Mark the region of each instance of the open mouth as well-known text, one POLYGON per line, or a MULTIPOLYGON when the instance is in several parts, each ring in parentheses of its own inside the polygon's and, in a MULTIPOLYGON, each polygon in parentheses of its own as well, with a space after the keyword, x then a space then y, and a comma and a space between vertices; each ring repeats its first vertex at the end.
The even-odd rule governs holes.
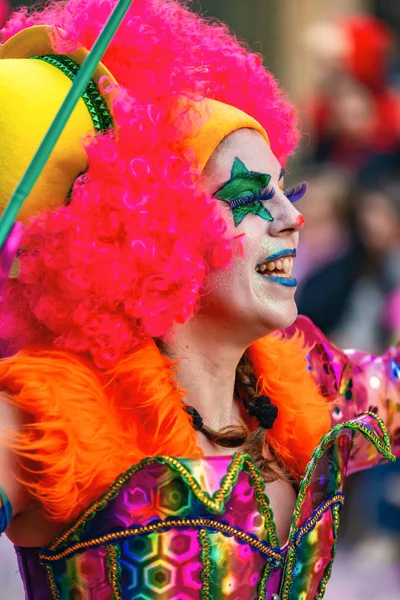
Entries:
POLYGON ((291 277, 293 266, 294 261, 293 257, 284 257, 286 258, 265 262, 258 266, 256 270, 261 274, 277 276, 282 277, 291 277))
POLYGON ((265 277, 277 283, 291 287, 295 287, 297 284, 297 280, 292 277, 292 272, 294 263, 294 259, 296 255, 296 250, 291 250, 287 249, 270 256, 267 260, 256 267, 256 272, 265 277))

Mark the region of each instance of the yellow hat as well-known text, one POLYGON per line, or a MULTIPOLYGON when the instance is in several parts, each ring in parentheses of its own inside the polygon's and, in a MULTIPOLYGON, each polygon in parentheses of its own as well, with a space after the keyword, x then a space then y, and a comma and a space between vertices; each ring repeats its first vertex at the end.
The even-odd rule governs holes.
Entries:
POLYGON ((238 130, 246 128, 253 129, 259 132, 270 146, 269 138, 265 130, 258 121, 244 112, 232 106, 216 100, 209 99, 205 99, 196 105, 200 116, 201 124, 194 137, 187 142, 187 146, 193 151, 200 164, 201 170, 203 170, 212 154, 225 137, 238 130))
MULTIPOLYGON (((71 80, 89 52, 84 47, 65 55, 56 55, 51 44, 52 29, 47 26, 35 26, 19 32, 4 44, 0 49, 0 167, 2 178, 0 189, 0 216, 19 182, 59 109, 72 84, 71 80)), ((110 106, 111 100, 108 94, 103 98, 96 84, 103 75, 115 81, 104 65, 100 62, 85 93, 79 101, 39 178, 20 211, 17 219, 24 221, 46 208, 55 208, 65 203, 76 177, 87 169, 87 158, 81 143, 86 136, 105 129, 111 126, 110 106)), ((200 124, 194 136, 184 143, 192 150, 203 169, 220 142, 229 134, 243 128, 255 129, 269 142, 267 133, 255 119, 236 108, 215 100, 206 99, 195 104, 200 124)))
MULTIPOLYGON (((64 56, 56 55, 50 42, 51 28, 46 26, 36 26, 20 32, 7 41, 0 49, 0 168, 1 172, 0 209, 1 214, 44 137, 72 84, 71 80, 88 53, 84 47, 64 56)), ((103 75, 114 80, 106 68, 100 63, 85 93, 80 99, 49 160, 18 216, 19 220, 25 221, 32 215, 46 208, 56 208, 64 203, 77 176, 87 168, 87 158, 81 143, 86 136, 111 126, 112 122, 107 97, 102 97, 96 84, 103 75)))

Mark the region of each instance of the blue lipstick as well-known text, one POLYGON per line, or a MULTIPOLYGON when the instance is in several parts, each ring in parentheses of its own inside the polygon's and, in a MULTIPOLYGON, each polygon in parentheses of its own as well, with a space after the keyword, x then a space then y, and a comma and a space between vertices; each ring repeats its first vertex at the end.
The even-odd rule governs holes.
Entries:
POLYGON ((290 277, 282 277, 267 275, 260 273, 263 277, 274 283, 287 287, 296 287, 298 283, 296 278, 290 277))
POLYGON ((280 258, 288 257, 289 256, 296 257, 297 251, 296 253, 296 249, 287 249, 280 251, 273 254, 267 258, 264 262, 269 262, 277 260, 280 258))

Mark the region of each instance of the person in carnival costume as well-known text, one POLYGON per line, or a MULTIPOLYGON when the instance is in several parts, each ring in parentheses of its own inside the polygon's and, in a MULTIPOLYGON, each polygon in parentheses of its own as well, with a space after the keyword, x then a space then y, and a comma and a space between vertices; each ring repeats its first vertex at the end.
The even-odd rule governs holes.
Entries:
MULTIPOLYGON (((1 254, 3 279, 0 332, 3 356, 1 362, 0 527, 15 544, 27 598, 37 600, 79 598, 96 599, 315 599, 323 597, 334 559, 345 475, 400 454, 400 351, 393 348, 381 359, 358 353, 345 354, 333 347, 308 319, 297 318, 292 267, 304 219, 292 204, 305 193, 306 184, 286 191, 283 186, 284 166, 299 139, 295 112, 258 56, 250 53, 221 24, 211 23, 191 13, 184 3, 162 0, 136 0, 110 45, 21 212, 1 254)), ((16 12, 4 29, 0 52, 1 206, 5 206, 49 126, 83 60, 113 8, 114 0, 72 0, 31 13, 16 12)))

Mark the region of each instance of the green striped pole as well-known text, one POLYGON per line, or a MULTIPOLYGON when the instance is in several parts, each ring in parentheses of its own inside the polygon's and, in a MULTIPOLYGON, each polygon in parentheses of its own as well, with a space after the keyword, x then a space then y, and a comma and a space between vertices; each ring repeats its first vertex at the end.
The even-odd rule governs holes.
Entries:
POLYGON ((0 249, 2 248, 9 233, 25 200, 33 188, 77 103, 88 83, 133 0, 120 0, 115 8, 98 37, 92 49, 84 61, 64 101, 26 171, 16 188, 0 219, 0 249))

